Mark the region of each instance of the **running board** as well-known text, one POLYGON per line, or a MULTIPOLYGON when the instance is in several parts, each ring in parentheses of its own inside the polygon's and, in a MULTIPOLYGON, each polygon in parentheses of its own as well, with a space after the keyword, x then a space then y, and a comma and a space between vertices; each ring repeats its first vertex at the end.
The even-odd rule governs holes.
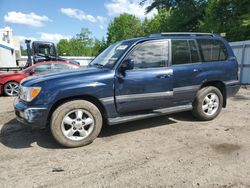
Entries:
POLYGON ((143 114, 130 115, 126 116, 122 116, 114 118, 108 118, 108 123, 109 125, 113 125, 121 123, 123 123, 131 121, 143 119, 159 116, 168 114, 175 113, 179 112, 192 110, 192 106, 191 104, 189 105, 185 105, 173 107, 161 109, 155 110, 149 113, 143 114))

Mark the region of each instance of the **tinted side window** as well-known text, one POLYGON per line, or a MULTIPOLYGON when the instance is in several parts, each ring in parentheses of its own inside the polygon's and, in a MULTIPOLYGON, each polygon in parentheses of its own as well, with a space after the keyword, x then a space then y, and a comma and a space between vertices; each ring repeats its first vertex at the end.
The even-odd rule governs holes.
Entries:
POLYGON ((44 65, 39 65, 33 68, 33 70, 34 70, 36 74, 46 72, 51 71, 51 64, 42 64, 44 65))
POLYGON ((189 45, 187 40, 172 40, 172 65, 185 64, 191 63, 191 59, 189 45))
POLYGON ((187 41, 189 42, 191 57, 192 63, 194 63, 201 62, 199 52, 198 47, 195 41, 196 40, 191 40, 187 41))
POLYGON ((198 40, 198 42, 200 46, 203 56, 205 62, 214 61, 223 61, 227 59, 227 54, 226 49, 224 45, 221 41, 217 40, 198 40))
POLYGON ((69 64, 62 64, 56 63, 54 64, 53 65, 53 70, 58 70, 73 69, 77 67, 69 64))
POLYGON ((153 68, 162 67, 166 66, 168 59, 168 41, 152 41, 154 42, 150 42, 143 44, 137 48, 131 53, 127 59, 129 58, 134 60, 134 65, 135 69, 148 68, 153 68))
POLYGON ((200 62, 200 58, 198 48, 194 40, 172 40, 172 65, 184 64, 195 63, 200 62))

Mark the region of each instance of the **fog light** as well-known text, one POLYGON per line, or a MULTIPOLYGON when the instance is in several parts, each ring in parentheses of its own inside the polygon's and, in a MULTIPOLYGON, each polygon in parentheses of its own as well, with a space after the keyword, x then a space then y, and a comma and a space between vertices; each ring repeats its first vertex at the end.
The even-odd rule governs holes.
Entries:
POLYGON ((25 119, 25 113, 21 111, 19 113, 20 117, 25 119))
POLYGON ((26 109, 24 112, 25 119, 29 122, 32 122, 34 118, 33 111, 32 109, 26 109))

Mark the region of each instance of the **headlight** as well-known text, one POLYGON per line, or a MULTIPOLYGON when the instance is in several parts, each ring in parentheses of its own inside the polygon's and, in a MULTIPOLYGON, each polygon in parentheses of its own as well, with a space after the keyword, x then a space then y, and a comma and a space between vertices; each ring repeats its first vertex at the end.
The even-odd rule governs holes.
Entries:
POLYGON ((20 86, 19 91, 19 95, 20 99, 21 99, 28 102, 32 101, 33 99, 37 97, 41 90, 41 87, 26 87, 20 86))

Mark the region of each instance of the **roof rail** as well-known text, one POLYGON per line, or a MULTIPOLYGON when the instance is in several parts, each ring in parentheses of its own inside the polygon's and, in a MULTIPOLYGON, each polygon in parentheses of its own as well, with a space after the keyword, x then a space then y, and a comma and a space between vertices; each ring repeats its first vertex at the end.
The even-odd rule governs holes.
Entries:
POLYGON ((165 36, 208 36, 215 37, 216 35, 217 34, 210 33, 194 32, 162 32, 160 33, 155 33, 150 35, 150 37, 165 36))

